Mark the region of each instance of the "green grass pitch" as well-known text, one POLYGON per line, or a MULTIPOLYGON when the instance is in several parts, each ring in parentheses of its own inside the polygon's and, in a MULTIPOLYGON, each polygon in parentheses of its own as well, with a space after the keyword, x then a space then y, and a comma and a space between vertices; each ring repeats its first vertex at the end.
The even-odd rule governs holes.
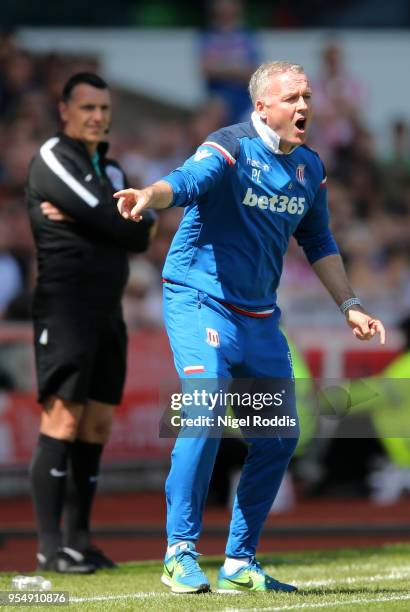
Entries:
MULTIPOLYGON (((296 584, 300 591, 295 594, 268 594, 248 593, 237 595, 221 595, 214 593, 199 595, 174 595, 159 582, 162 564, 158 561, 121 564, 119 569, 114 571, 101 571, 91 576, 66 576, 54 574, 43 574, 52 581, 52 589, 70 592, 70 606, 30 606, 31 610, 48 609, 92 611, 109 610, 144 610, 152 612, 217 611, 231 612, 240 611, 245 612, 301 610, 305 611, 318 610, 341 612, 353 611, 390 612, 410 610, 410 545, 403 544, 367 549, 353 549, 262 555, 258 558, 275 578, 296 584)), ((213 585, 222 559, 202 557, 201 565, 213 585)), ((13 573, 1 573, 0 578, 0 590, 9 590, 13 573)))

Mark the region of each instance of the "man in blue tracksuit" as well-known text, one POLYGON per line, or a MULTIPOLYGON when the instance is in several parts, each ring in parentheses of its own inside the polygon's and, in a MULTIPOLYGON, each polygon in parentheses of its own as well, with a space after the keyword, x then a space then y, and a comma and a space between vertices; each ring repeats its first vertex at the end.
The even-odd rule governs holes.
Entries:
MULTIPOLYGON (((276 304, 276 292, 281 275, 283 260, 291 235, 295 236, 319 278, 337 303, 357 338, 366 341, 378 333, 383 344, 385 333, 382 323, 366 313, 349 285, 337 247, 328 226, 326 174, 319 156, 304 144, 311 117, 311 88, 302 66, 286 62, 270 62, 259 67, 251 78, 249 88, 254 107, 251 121, 223 128, 212 134, 184 164, 156 183, 142 190, 127 189, 117 192, 119 212, 126 218, 139 222, 144 208, 185 207, 185 214, 172 243, 163 271, 166 327, 184 392, 200 388, 202 379, 206 388, 219 389, 228 379, 251 378, 260 381, 274 377, 288 381, 292 379, 292 367, 287 342, 278 327, 280 312, 276 304)), ((292 433, 248 436, 249 450, 235 500, 226 551, 227 558, 218 576, 217 591, 295 591, 295 587, 277 581, 266 574, 255 560, 255 552, 261 530, 297 442, 297 425, 292 433)), ((200 535, 202 514, 219 441, 211 422, 204 420, 191 436, 184 422, 172 454, 172 466, 166 483, 168 544, 162 581, 175 592, 202 592, 210 590, 209 582, 198 565, 195 544, 200 535)), ((296 414, 293 401, 289 399, 285 412, 294 424, 296 414)), ((222 404, 215 405, 214 414, 219 414, 224 408, 222 404)), ((185 407, 184 415, 194 415, 194 410, 185 407)))

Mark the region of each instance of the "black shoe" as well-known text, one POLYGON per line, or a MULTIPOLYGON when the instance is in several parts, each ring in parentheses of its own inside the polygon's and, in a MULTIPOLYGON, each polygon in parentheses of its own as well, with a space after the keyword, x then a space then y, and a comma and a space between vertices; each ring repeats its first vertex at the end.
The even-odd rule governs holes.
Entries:
POLYGON ((70 574, 89 574, 94 573, 96 569, 95 565, 86 561, 83 554, 70 548, 66 547, 58 550, 55 554, 47 558, 41 553, 37 554, 38 565, 37 569, 39 570, 70 574))
POLYGON ((96 569, 114 569, 119 568, 117 564, 106 556, 101 550, 94 546, 91 546, 84 551, 85 562, 94 565, 96 569))

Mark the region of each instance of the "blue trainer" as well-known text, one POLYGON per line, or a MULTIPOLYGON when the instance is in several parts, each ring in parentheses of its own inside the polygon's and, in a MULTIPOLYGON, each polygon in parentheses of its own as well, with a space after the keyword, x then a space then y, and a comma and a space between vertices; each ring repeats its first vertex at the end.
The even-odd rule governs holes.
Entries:
POLYGON ((252 591, 265 592, 273 591, 278 592, 294 592, 298 590, 295 586, 280 582, 265 573, 253 556, 248 564, 240 568, 235 572, 231 574, 227 574, 223 565, 219 572, 217 582, 217 591, 219 593, 252 591))
POLYGON ((200 553, 196 552, 194 544, 190 542, 183 542, 175 548, 175 553, 170 555, 166 554, 164 561, 164 568, 161 580, 166 586, 171 587, 172 593, 205 593, 210 591, 210 585, 206 576, 202 571, 197 561, 200 553))

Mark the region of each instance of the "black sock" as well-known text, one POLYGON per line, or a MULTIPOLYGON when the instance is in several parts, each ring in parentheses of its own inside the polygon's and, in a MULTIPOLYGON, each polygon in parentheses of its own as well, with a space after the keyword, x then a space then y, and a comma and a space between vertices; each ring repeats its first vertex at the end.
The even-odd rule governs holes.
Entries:
POLYGON ((39 536, 39 551, 47 557, 53 554, 61 544, 61 530, 60 525, 63 509, 68 458, 72 444, 71 442, 54 438, 44 434, 40 434, 36 448, 33 455, 30 467, 30 476, 34 506, 36 511, 39 536))
POLYGON ((71 481, 72 488, 66 508, 64 527, 64 542, 66 546, 82 551, 86 549, 90 544, 90 521, 92 505, 96 490, 99 471, 101 454, 103 449, 103 444, 90 443, 77 440, 72 444, 71 459, 71 481))

